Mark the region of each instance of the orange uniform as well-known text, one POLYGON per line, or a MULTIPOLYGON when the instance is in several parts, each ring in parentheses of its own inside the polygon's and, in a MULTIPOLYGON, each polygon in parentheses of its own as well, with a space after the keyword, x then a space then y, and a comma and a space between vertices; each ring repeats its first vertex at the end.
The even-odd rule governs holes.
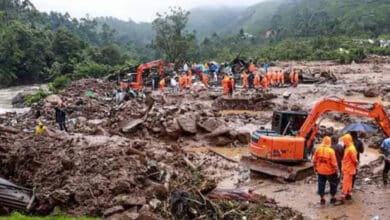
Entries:
POLYGON ((192 71, 191 68, 188 72, 187 80, 187 84, 190 88, 192 85, 192 71))
POLYGON ((343 143, 344 141, 345 149, 344 154, 342 162, 343 184, 342 191, 343 196, 350 195, 351 193, 352 187, 353 175, 356 174, 356 170, 358 165, 357 154, 356 147, 354 146, 352 138, 350 134, 347 134, 342 137, 343 143))
POLYGON ((272 80, 272 85, 276 85, 278 82, 277 83, 278 77, 277 72, 272 71, 272 78, 271 82, 272 80))
POLYGON ((161 92, 164 92, 165 84, 165 79, 164 78, 160 80, 159 84, 159 88, 161 92))
POLYGON ((243 88, 247 89, 248 87, 248 74, 247 76, 246 72, 243 72, 242 76, 243 80, 243 88))
POLYGON ((229 90, 228 87, 229 77, 225 76, 222 81, 223 91, 224 95, 227 95, 229 91, 227 90, 229 90))
POLYGON ((263 76, 261 81, 261 85, 263 89, 267 89, 268 87, 268 81, 266 76, 263 76))
POLYGON ((208 77, 206 73, 202 73, 202 81, 205 87, 208 88, 208 79, 209 81, 208 77))
POLYGON ((280 81, 281 79, 280 83, 283 85, 285 83, 285 79, 283 71, 280 71, 279 75, 280 73, 280 81))
POLYGON ((183 87, 183 77, 181 76, 178 77, 178 83, 180 91, 183 87))
POLYGON ((272 75, 270 70, 268 70, 268 72, 266 74, 267 80, 269 84, 271 83, 272 79, 272 75))
POLYGON ((294 75, 295 75, 294 71, 291 71, 289 75, 290 80, 291 84, 294 84, 294 79, 295 81, 294 75))
POLYGON ((188 86, 188 79, 187 75, 184 74, 182 77, 183 88, 187 88, 188 86))
POLYGON ((316 170, 319 174, 324 175, 331 175, 336 173, 338 168, 337 167, 337 161, 335 153, 335 151, 330 147, 331 143, 331 138, 328 136, 324 137, 322 144, 316 149, 316 150, 313 157, 313 163, 316 170))
POLYGON ((299 83, 299 74, 296 72, 294 76, 294 83, 297 84, 299 83))
POLYGON ((256 73, 254 79, 254 85, 256 89, 259 88, 260 84, 260 78, 259 74, 256 73))

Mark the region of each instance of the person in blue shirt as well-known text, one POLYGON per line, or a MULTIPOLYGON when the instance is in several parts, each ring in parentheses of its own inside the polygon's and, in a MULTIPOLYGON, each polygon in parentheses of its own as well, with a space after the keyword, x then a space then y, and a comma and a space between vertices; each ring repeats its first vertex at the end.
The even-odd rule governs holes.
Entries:
POLYGON ((385 164, 383 172, 383 181, 384 185, 387 185, 388 181, 387 182, 388 177, 388 173, 390 169, 390 138, 387 138, 382 142, 381 147, 382 152, 384 155, 384 162, 385 164))

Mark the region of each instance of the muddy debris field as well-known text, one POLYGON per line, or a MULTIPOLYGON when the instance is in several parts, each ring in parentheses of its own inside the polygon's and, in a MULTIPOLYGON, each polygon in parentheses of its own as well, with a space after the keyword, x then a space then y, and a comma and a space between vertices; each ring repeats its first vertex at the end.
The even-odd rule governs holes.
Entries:
MULTIPOLYGON (((99 216, 109 219, 244 219, 290 219, 316 218, 318 214, 275 200, 273 196, 256 189, 268 181, 293 190, 295 185, 255 175, 239 163, 240 155, 249 154, 248 145, 253 131, 261 126, 270 127, 272 110, 297 110, 310 111, 313 105, 323 98, 334 97, 371 102, 381 102, 389 111, 390 91, 390 70, 389 59, 371 57, 361 64, 341 65, 331 62, 294 63, 295 68, 300 68, 308 79, 318 79, 311 83, 300 84, 296 87, 271 88, 267 91, 244 91, 238 84, 233 98, 223 97, 221 87, 206 89, 199 87, 173 94, 167 89, 165 95, 156 90, 143 99, 132 99, 116 104, 112 91, 116 88, 115 83, 99 79, 84 79, 74 82, 57 96, 51 96, 24 114, 7 113, 0 116, 0 158, 2 162, 0 169, 1 176, 21 186, 36 189, 36 201, 32 210, 33 214, 47 215, 57 209, 71 216, 99 216), (60 131, 55 123, 52 103, 59 99, 66 104, 69 133, 60 131), (48 133, 40 136, 33 135, 38 120, 44 121, 48 133)), ((371 124, 378 131, 363 138, 366 147, 378 147, 385 136, 373 121, 344 114, 333 113, 326 115, 327 121, 320 129, 316 141, 320 141, 323 136, 338 133, 346 124, 354 122, 365 122, 371 124)), ((378 168, 382 163, 375 158, 359 168, 358 185, 381 186, 381 175, 378 168)), ((315 194, 316 177, 312 175, 301 182, 313 195, 313 203, 319 202, 315 194)), ((319 210, 331 219, 336 218, 331 211, 319 210)), ((289 67, 290 63, 274 63, 279 67, 289 67)), ((306 203, 296 199, 295 203, 306 203)), ((2 209, 4 215, 8 209, 2 209)), ((347 219, 354 216, 347 215, 347 219)))

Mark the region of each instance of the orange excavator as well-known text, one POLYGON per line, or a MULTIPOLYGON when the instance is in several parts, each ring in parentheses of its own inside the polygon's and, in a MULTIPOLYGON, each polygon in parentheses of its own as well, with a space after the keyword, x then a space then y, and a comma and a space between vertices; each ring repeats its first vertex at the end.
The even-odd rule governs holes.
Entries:
POLYGON ((260 129, 252 133, 250 145, 251 157, 242 157, 242 162, 252 170, 289 180, 293 180, 297 179, 300 171, 304 177, 304 171, 309 170, 312 166, 309 161, 312 153, 315 137, 319 129, 320 119, 322 115, 331 112, 337 112, 374 119, 386 135, 390 137, 390 118, 387 114, 383 106, 379 103, 369 103, 365 102, 349 101, 341 99, 324 99, 315 104, 310 113, 304 112, 282 111, 275 111, 273 115, 272 126, 271 130, 260 129), (286 165, 287 162, 290 166, 286 165))
POLYGON ((140 91, 144 89, 143 88, 142 75, 144 70, 153 68, 154 67, 159 67, 158 72, 160 76, 163 73, 164 69, 164 61, 160 59, 161 60, 157 60, 142 64, 137 68, 137 73, 135 74, 129 74, 129 78, 125 79, 120 82, 120 87, 123 89, 130 88, 134 90, 140 91))

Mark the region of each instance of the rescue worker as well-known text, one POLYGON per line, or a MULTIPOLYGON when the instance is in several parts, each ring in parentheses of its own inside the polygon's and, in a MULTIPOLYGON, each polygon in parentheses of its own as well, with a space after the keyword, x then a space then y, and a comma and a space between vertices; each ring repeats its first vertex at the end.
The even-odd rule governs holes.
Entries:
POLYGON ((248 80, 250 90, 251 89, 254 87, 254 74, 253 73, 249 73, 248 80))
POLYGON ((57 123, 58 123, 60 130, 65 130, 67 133, 66 120, 66 113, 63 109, 58 106, 56 106, 55 109, 55 118, 57 123))
POLYGON ((184 72, 182 76, 183 79, 182 80, 183 86, 181 86, 185 89, 188 88, 188 78, 186 74, 184 72))
POLYGON ((244 70, 242 73, 243 87, 243 88, 247 90, 248 88, 248 76, 244 70))
POLYGON ((272 84, 275 88, 277 86, 278 82, 278 76, 277 71, 272 71, 272 84))
POLYGON ((388 173, 390 169, 390 138, 387 138, 382 142, 381 147, 382 152, 384 155, 384 164, 383 177, 383 181, 384 185, 387 185, 388 181, 388 173))
POLYGON ((338 181, 337 168, 337 161, 335 151, 331 147, 331 139, 329 136, 325 136, 323 140, 321 145, 316 149, 313 158, 313 164, 316 171, 318 175, 318 193, 320 196, 320 202, 322 205, 326 203, 325 199, 324 199, 326 183, 328 180, 330 187, 330 192, 331 196, 330 203, 334 203, 337 201, 335 197, 337 190, 338 181))
POLYGON ((35 130, 35 135, 40 135, 44 132, 45 132, 47 128, 46 127, 42 122, 39 122, 35 130))
POLYGON ((228 87, 229 77, 226 75, 225 75, 222 81, 223 91, 224 95, 227 95, 229 91, 228 87))
POLYGON ((187 86, 190 87, 192 86, 192 70, 190 69, 188 70, 187 81, 187 86))
MULTIPOLYGON (((363 143, 358 137, 358 132, 354 131, 350 131, 352 132, 349 132, 353 140, 353 142, 357 152, 357 158, 360 163, 360 154, 363 153, 364 153, 364 148, 363 143)), ((353 180, 352 189, 354 186, 356 178, 356 173, 353 177, 353 180)))
POLYGON ((299 73, 297 72, 295 72, 294 79, 294 87, 297 87, 299 82, 299 73))
POLYGON ((159 83, 159 88, 161 93, 164 93, 165 84, 165 80, 166 79, 162 78, 159 83))
POLYGON ((282 87, 284 83, 284 75, 282 71, 283 70, 279 70, 278 75, 278 83, 279 87, 282 87))
POLYGON ((181 75, 179 75, 178 80, 178 85, 180 92, 183 88, 183 79, 181 75))
POLYGON ((270 69, 269 69, 266 75, 269 86, 270 85, 272 84, 272 74, 270 69))
POLYGON ((269 89, 268 88, 268 81, 266 76, 262 76, 261 82, 261 86, 263 90, 269 89))
POLYGON ((293 69, 292 69, 289 75, 291 86, 293 86, 295 82, 295 76, 294 78, 295 74, 293 69))
POLYGON ((176 77, 172 77, 170 81, 170 82, 172 89, 172 90, 174 94, 178 93, 178 84, 175 78, 176 77))
POLYGON ((208 80, 208 77, 206 73, 202 73, 202 81, 205 87, 208 88, 209 87, 208 82, 209 78, 208 80))
POLYGON ((339 143, 338 136, 334 135, 332 137, 332 142, 331 146, 334 151, 335 151, 336 155, 337 163, 339 171, 339 174, 341 174, 342 162, 343 157, 344 153, 344 146, 339 143))
POLYGON ((233 94, 234 83, 234 80, 230 77, 228 80, 227 85, 228 89, 228 93, 231 98, 233 94))
POLYGON ((355 146, 354 146, 352 138, 350 134, 345 134, 342 138, 342 140, 344 144, 344 149, 345 147, 342 163, 343 184, 342 189, 342 195, 339 201, 339 204, 343 204, 345 199, 349 200, 353 198, 351 196, 352 186, 353 176, 356 172, 357 166, 358 166, 357 153, 355 146))
POLYGON ((255 89, 258 89, 260 86, 260 77, 258 73, 256 73, 254 77, 254 85, 255 89))

